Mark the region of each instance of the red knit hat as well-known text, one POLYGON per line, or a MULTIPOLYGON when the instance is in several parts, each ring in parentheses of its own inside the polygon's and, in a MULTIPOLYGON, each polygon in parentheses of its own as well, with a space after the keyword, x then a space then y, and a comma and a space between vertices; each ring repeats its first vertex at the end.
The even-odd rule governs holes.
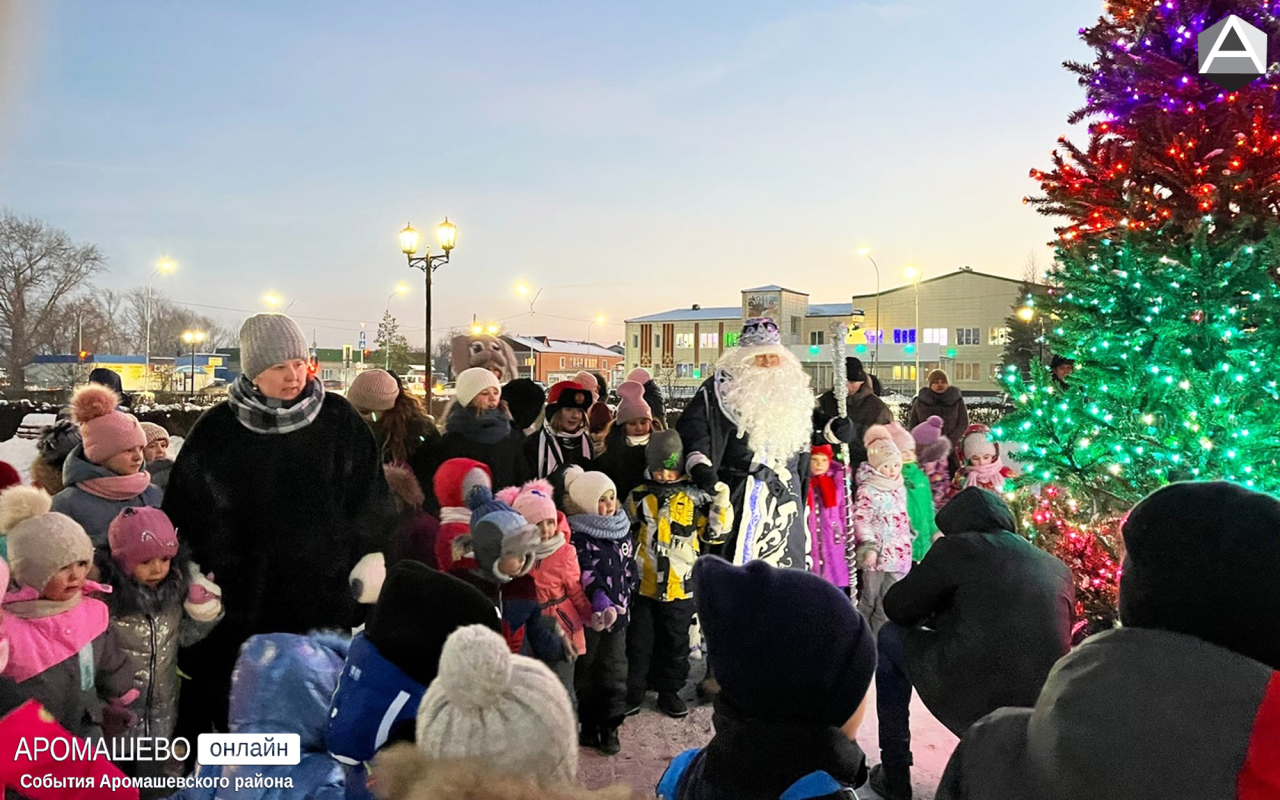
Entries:
POLYGON ((119 396, 109 388, 96 384, 88 384, 76 390, 71 401, 72 416, 80 427, 85 457, 94 464, 100 464, 120 453, 135 447, 142 448, 146 446, 147 438, 135 416, 118 411, 119 396))
POLYGON ((575 408, 587 413, 595 401, 594 394, 576 382, 568 381, 562 381, 552 386, 548 395, 546 416, 550 419, 558 410, 566 408, 575 408))
POLYGON ((21 484, 21 476, 13 466, 7 462, 0 461, 0 492, 7 488, 21 484))
POLYGON ((111 523, 108 530, 108 541, 112 557, 126 573, 131 573, 137 565, 155 558, 176 557, 178 550, 178 542, 175 528, 166 514, 157 508, 145 507, 130 507, 123 510, 111 523))
POLYGON ((832 446, 828 444, 819 445, 811 446, 810 456, 819 455, 825 456, 829 460, 834 460, 834 455, 832 446))

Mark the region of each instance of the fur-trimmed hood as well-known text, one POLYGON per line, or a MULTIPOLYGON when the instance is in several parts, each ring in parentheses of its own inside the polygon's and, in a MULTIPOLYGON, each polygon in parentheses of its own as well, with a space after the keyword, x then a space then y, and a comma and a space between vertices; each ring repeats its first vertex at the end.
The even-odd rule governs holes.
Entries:
POLYGON ((373 762, 372 785, 375 796, 381 800, 625 800, 632 797, 631 788, 621 785, 598 790, 591 790, 574 787, 545 787, 527 777, 500 773, 481 761, 457 759, 435 760, 409 744, 401 744, 382 751, 373 762))
POLYGON ((160 611, 184 603, 189 587, 189 553, 185 545, 180 545, 178 553, 171 563, 169 573, 155 589, 144 587, 128 576, 105 550, 99 550, 96 555, 95 562, 100 574, 100 582, 112 587, 112 593, 102 598, 110 610, 112 617, 146 614, 156 615, 160 611))

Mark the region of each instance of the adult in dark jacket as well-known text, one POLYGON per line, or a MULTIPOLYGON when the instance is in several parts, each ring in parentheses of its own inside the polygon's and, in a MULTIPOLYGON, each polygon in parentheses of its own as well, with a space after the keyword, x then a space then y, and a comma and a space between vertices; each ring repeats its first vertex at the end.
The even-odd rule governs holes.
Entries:
POLYGON ((866 372, 860 358, 846 357, 847 417, 840 417, 834 388, 821 395, 813 413, 815 430, 813 438, 813 445, 848 443, 850 458, 849 468, 856 474, 857 467, 866 461, 866 449, 863 440, 866 431, 874 425, 889 425, 893 418, 888 406, 877 395, 873 382, 866 372))
POLYGON ((426 510, 439 517, 441 504, 433 491, 435 475, 441 464, 453 458, 465 458, 481 462, 490 469, 493 490, 520 485, 534 477, 526 458, 527 443, 524 435, 513 423, 501 400, 501 388, 492 372, 486 368, 465 369, 457 378, 455 399, 445 413, 444 432, 438 442, 425 447, 422 451, 424 458, 412 462, 415 474, 427 495, 426 510))
POLYGON ((647 370, 640 368, 635 368, 627 375, 626 380, 641 384, 644 388, 644 399, 650 407, 654 418, 660 420, 666 425, 665 408, 665 402, 660 389, 647 370))
POLYGON ((1016 523, 1006 503, 993 492, 973 487, 962 490, 937 514, 936 521, 945 536, 936 542, 921 562, 885 595, 884 606, 890 622, 880 631, 877 698, 882 764, 872 774, 872 787, 887 800, 910 797, 910 753, 909 704, 913 685, 930 712, 958 736, 982 716, 1004 706, 1033 706, 1053 663, 1069 651, 1075 599, 1071 573, 1061 561, 1013 533, 1016 523))
POLYGON ((643 399, 643 388, 640 384, 627 381, 617 387, 620 399, 615 420, 608 427, 603 438, 601 452, 596 461, 596 468, 610 477, 616 486, 618 497, 625 499, 638 486, 645 482, 647 468, 646 449, 651 433, 655 430, 663 430, 661 423, 653 419, 651 409, 643 399))
POLYGON ((911 429, 923 423, 931 416, 938 415, 944 422, 942 434, 953 442, 960 442, 969 423, 967 408, 959 389, 950 385, 946 372, 936 368, 929 373, 926 385, 920 389, 918 394, 911 404, 906 428, 911 429))
POLYGON ((971 726, 949 762, 937 795, 940 800, 1122 800, 1154 800, 1166 798, 1280 798, 1280 671, 1280 596, 1275 577, 1280 570, 1280 501, 1230 483, 1179 483, 1158 490, 1133 509, 1122 531, 1127 550, 1120 588, 1121 627, 1091 637, 1056 664, 1033 709, 1004 707, 971 726))
POLYGON ((248 318, 240 332, 243 373, 230 387, 228 399, 205 412, 192 428, 175 463, 163 507, 191 548, 193 559, 222 586, 226 617, 206 640, 180 653, 180 668, 192 678, 182 684, 178 732, 191 738, 215 725, 225 732, 231 675, 240 646, 252 635, 263 633, 303 633, 322 628, 347 629, 357 622, 357 606, 348 585, 348 576, 361 557, 385 550, 396 516, 376 445, 366 424, 344 398, 324 392, 321 382, 307 373, 308 344, 300 328, 284 314, 261 314, 248 318))

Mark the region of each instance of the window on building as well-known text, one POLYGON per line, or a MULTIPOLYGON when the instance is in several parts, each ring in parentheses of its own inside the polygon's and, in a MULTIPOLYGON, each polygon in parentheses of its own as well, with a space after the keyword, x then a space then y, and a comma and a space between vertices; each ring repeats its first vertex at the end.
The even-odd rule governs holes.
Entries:
POLYGON ((718 340, 719 338, 718 334, 714 332, 710 333, 702 332, 699 338, 700 344, 700 348, 705 349, 717 349, 719 344, 718 340))
POLYGON ((955 379, 961 382, 978 382, 983 380, 980 363, 974 362, 957 362, 954 367, 955 379))
POLYGON ((912 329, 895 329, 893 333, 893 339, 894 343, 903 345, 916 343, 916 329, 912 329))
POLYGON ((694 338, 692 333, 675 333, 675 348, 680 349, 692 349, 694 338))
POLYGON ((809 337, 809 343, 812 345, 821 345, 825 344, 825 331, 811 331, 809 337))
POLYGON ((321 380, 334 380, 334 370, 331 368, 326 368, 321 370, 321 380))
POLYGON ((865 341, 869 344, 884 344, 884 330, 866 330, 864 333, 865 337, 865 341))
POLYGON ((738 332, 727 332, 725 335, 725 347, 730 348, 737 347, 738 345, 741 334, 738 332))
POLYGON ((904 380, 911 381, 915 380, 916 374, 916 370, 914 365, 908 365, 904 366, 897 366, 893 367, 892 375, 895 381, 900 381, 904 380))
POLYGON ((639 349, 639 334, 633 334, 632 341, 632 345, 633 349, 639 349))
POLYGON ((559 364, 560 368, 565 368, 566 366, 566 358, 564 357, 560 357, 559 360, 559 364))
POLYGON ((791 322, 791 333, 798 336, 801 332, 801 322, 802 318, 798 316, 793 316, 790 318, 791 322))
POLYGON ((927 344, 936 344, 943 347, 947 346, 948 340, 948 328, 927 328, 922 331, 923 338, 923 342, 927 344))
POLYGON ((714 369, 714 365, 710 363, 704 362, 699 365, 700 369, 699 373, 699 377, 704 378, 708 377, 714 369))
POLYGON ((662 345, 662 339, 661 334, 654 333, 654 348, 660 350, 662 345))
POLYGON ((979 328, 957 328, 956 331, 957 338, 956 345, 976 345, 981 344, 980 337, 981 332, 979 328))
POLYGON ((988 345, 1006 345, 1009 340, 1010 328, 1003 326, 989 328, 988 345))
POLYGON ((688 379, 694 377, 694 365, 691 363, 676 363, 676 377, 679 379, 688 379))
POLYGON ((597 367, 597 359, 593 358, 589 360, 589 368, 593 369, 597 367))

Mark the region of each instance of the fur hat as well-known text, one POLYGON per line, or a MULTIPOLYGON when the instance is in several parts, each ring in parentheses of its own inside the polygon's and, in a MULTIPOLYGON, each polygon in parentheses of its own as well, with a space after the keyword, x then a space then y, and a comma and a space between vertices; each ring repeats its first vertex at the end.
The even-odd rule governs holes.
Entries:
POLYGON ((593 471, 588 473, 576 464, 567 468, 563 473, 566 498, 566 513, 571 515, 576 514, 598 514, 598 502, 605 493, 612 490, 616 493, 616 486, 606 473, 593 471))
POLYGON ((887 426, 890 437, 901 453, 905 453, 909 451, 914 452, 916 448, 916 443, 914 438, 911 433, 895 420, 887 426))
POLYGON ((620 425, 633 420, 644 418, 652 419, 652 412, 644 397, 644 387, 642 383, 627 380, 618 386, 617 391, 620 400, 617 409, 616 420, 620 425))
POLYGON ((864 436, 864 442, 867 452, 867 459, 872 468, 879 470, 883 466, 896 462, 900 467, 902 463, 901 453, 893 440, 889 428, 884 425, 874 425, 869 428, 864 436))
POLYGON ((944 459, 951 450, 951 441, 941 433, 945 423, 940 416, 933 415, 910 430, 916 445, 917 459, 920 463, 931 463, 944 459))
POLYGON ((862 362, 859 358, 852 356, 845 357, 846 375, 846 381, 853 382, 866 382, 868 378, 862 362))
POLYGON ((414 474, 408 467, 391 464, 387 464, 382 468, 385 478, 399 509, 403 511, 407 509, 419 509, 425 501, 425 495, 419 482, 414 474))
POLYGON ((553 497, 553 488, 550 482, 543 479, 536 479, 526 483, 521 487, 509 487, 500 491, 497 496, 499 500, 507 504, 528 522, 535 525, 543 521, 557 518, 557 510, 553 497))
POLYGON ((37 443, 37 447, 43 460, 50 465, 60 468, 66 458, 82 441, 80 430, 76 424, 70 420, 62 419, 44 429, 37 443))
MULTIPOLYGON (((651 381, 652 377, 648 371, 642 368, 635 368, 627 374, 625 381, 633 382, 644 385, 651 381)), ((619 391, 620 394, 620 386, 619 391)))
POLYGON ((934 382, 941 381, 951 384, 949 378, 946 372, 941 369, 934 369, 929 372, 926 379, 926 385, 930 385, 934 382))
POLYGON ((802 570, 776 568, 757 560, 739 568, 715 556, 703 556, 694 563, 695 602, 708 649, 709 664, 728 702, 751 718, 762 721, 804 721, 835 727, 844 725, 862 703, 876 669, 876 644, 866 621, 842 591, 820 577, 802 570))
POLYGON ((646 462, 650 475, 660 470, 675 470, 680 473, 684 474, 685 464, 682 440, 678 432, 671 430, 653 431, 645 450, 646 462))
POLYGON ((108 540, 111 556, 127 575, 138 565, 155 558, 176 557, 178 552, 178 540, 176 531, 168 516, 158 508, 144 507, 130 507, 122 510, 109 525, 108 540))
POLYGON ((563 381, 553 385, 549 391, 546 409, 546 415, 549 419, 562 408, 579 409, 585 413, 589 411, 595 400, 593 393, 576 382, 568 381, 563 381))
POLYGON ((145 446, 148 446, 157 441, 164 440, 167 444, 170 438, 168 431, 160 425, 149 422, 139 422, 145 436, 145 446))
POLYGON ((516 428, 524 430, 532 426, 537 420, 546 402, 546 392, 535 382, 527 377, 511 381, 502 388, 502 397, 506 402, 516 428))
POLYGON ((975 455, 988 454, 998 458, 1000 454, 998 444, 989 439, 990 428, 986 425, 974 423, 968 426, 962 434, 958 455, 961 462, 966 463, 975 455))
POLYGON ((457 403, 465 407, 469 406, 475 398, 483 391, 492 388, 502 390, 497 377, 486 367, 474 367, 464 371, 458 375, 455 383, 457 403))
POLYGON ((121 376, 116 372, 110 369, 103 367, 93 368, 88 377, 88 382, 101 385, 110 389, 118 395, 123 396, 123 386, 121 376))
POLYGON ((1120 581, 1120 619, 1125 626, 1159 629, 1189 635, 1265 664, 1269 669, 1280 669, 1280 555, 1280 500, 1225 481, 1173 483, 1152 493, 1134 507, 1123 524, 1122 533, 1126 549, 1120 581))
POLYGON ((568 785, 577 780, 578 743, 576 717, 564 687, 549 668, 534 659, 512 654, 502 636, 485 627, 473 625, 461 628, 449 636, 441 653, 438 676, 431 683, 419 707, 416 730, 416 746, 434 758, 475 758, 497 771, 568 785))
POLYGON ((750 348, 766 346, 781 346, 781 335, 774 319, 767 317, 755 317, 744 320, 742 333, 739 339, 739 348, 750 348))
POLYGON ((441 507, 464 507, 468 504, 466 498, 478 486, 492 487, 492 477, 489 467, 482 462, 463 458, 454 458, 446 461, 438 468, 433 478, 433 493, 441 507))
POLYGON ((388 570, 381 592, 365 626, 365 636, 378 650, 381 655, 423 686, 429 685, 436 676, 445 640, 456 630, 467 625, 483 625, 496 632, 501 632, 500 618, 494 603, 475 587, 456 577, 432 569, 424 564, 410 560, 401 560, 388 570))
POLYGON ((477 562, 484 571, 500 581, 505 581, 528 574, 536 563, 536 555, 541 539, 538 529, 510 507, 492 497, 486 488, 481 487, 472 493, 469 504, 473 512, 469 543, 477 562), (513 557, 524 562, 516 575, 507 575, 499 571, 498 565, 501 560, 513 557))
POLYGON ((14 486, 0 494, 0 524, 7 532, 9 562, 14 580, 21 586, 29 586, 41 592, 61 569, 76 562, 93 560, 93 545, 81 526, 68 516, 51 511, 52 498, 46 492, 30 487, 14 486))
POLYGON ((91 463, 100 464, 118 454, 136 447, 144 448, 148 440, 137 419, 133 416, 116 410, 119 403, 119 396, 108 388, 99 384, 86 384, 75 391, 71 400, 72 417, 80 427, 85 456, 91 463))
POLYGON ((595 375, 584 370, 577 373, 572 379, 573 382, 592 392, 598 399, 599 395, 599 383, 595 375))
POLYGON ((310 360, 310 349, 304 333, 294 320, 282 313, 267 312, 253 315, 244 322, 239 332, 242 371, 251 381, 272 366, 291 360, 310 360))
POLYGON ((400 393, 399 383, 389 372, 379 369, 368 369, 359 373, 348 387, 346 398, 358 412, 386 412, 394 407, 400 393))

